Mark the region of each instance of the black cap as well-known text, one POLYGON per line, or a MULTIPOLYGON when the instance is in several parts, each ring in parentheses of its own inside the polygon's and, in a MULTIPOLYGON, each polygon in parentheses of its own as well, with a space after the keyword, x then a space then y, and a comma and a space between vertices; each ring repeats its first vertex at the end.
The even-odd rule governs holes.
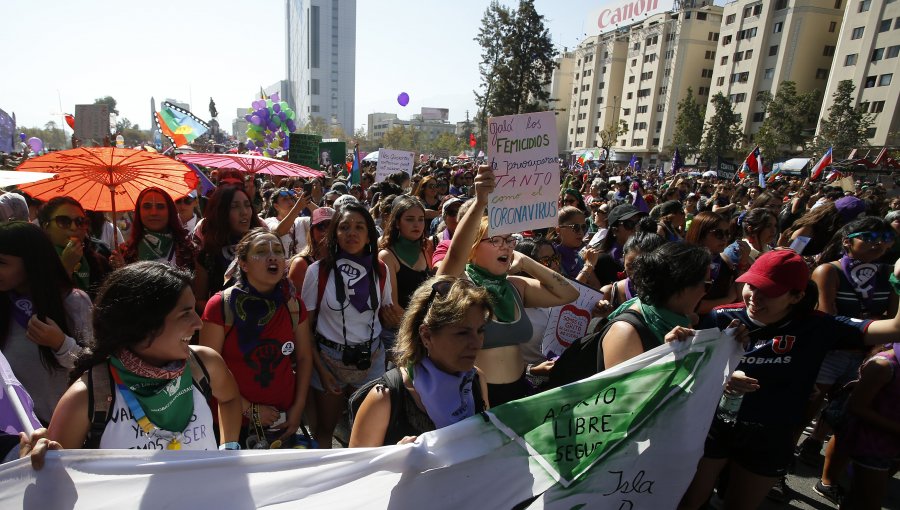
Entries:
POLYGON ((660 207, 660 216, 663 216, 671 214, 684 214, 684 208, 681 202, 676 200, 671 200, 663 203, 660 207))
POLYGON ((642 213, 632 205, 626 204, 621 205, 617 206, 611 210, 608 216, 608 224, 611 226, 615 225, 617 222, 629 219, 642 213))

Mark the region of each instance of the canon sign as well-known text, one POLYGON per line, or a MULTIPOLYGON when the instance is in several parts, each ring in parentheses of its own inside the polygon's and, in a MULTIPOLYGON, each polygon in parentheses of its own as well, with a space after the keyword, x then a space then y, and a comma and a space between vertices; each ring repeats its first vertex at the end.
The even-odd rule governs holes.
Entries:
POLYGON ((596 27, 602 32, 621 24, 627 24, 637 20, 638 16, 653 14, 661 10, 659 7, 659 0, 630 0, 616 5, 602 8, 598 11, 594 11, 594 15, 596 19, 596 27))

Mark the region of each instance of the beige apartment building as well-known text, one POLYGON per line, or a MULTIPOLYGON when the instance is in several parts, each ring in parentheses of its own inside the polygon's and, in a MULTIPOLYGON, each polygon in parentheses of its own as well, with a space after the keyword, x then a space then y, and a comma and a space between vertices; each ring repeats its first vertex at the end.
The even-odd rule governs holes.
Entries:
MULTIPOLYGON (((837 41, 832 71, 827 83, 821 117, 826 117, 839 81, 849 79, 856 85, 855 93, 858 104, 867 112, 874 115, 874 126, 869 131, 869 143, 873 146, 900 146, 900 112, 897 107, 900 96, 900 0, 845 0, 843 23, 837 41)), ((847 157, 835 154, 836 159, 847 157)))
MULTIPOLYGON (((841 67, 832 68, 846 0, 736 0, 725 5, 710 96, 720 92, 731 99, 734 110, 741 115, 743 133, 751 141, 760 127, 765 115, 760 93, 767 91, 774 95, 782 81, 794 81, 798 92, 802 93, 815 89, 825 91, 830 74, 842 75, 841 67)), ((705 118, 708 123, 715 111, 709 107, 705 118)))
POLYGON ((723 9, 708 2, 681 2, 679 9, 650 16, 640 21, 585 40, 576 48, 576 62, 569 122, 567 150, 577 154, 584 149, 602 145, 599 132, 624 120, 629 130, 614 141, 611 156, 612 161, 628 162, 633 154, 641 159, 644 167, 657 164, 660 151, 672 153, 671 140, 677 115, 677 105, 691 88, 698 102, 706 103, 710 90, 723 9))

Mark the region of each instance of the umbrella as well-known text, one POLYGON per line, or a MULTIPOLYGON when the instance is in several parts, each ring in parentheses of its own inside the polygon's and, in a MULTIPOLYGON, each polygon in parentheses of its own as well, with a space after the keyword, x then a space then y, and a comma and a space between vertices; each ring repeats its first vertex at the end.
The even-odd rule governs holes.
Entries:
POLYGON ((222 154, 199 153, 195 154, 181 154, 176 157, 185 162, 208 167, 234 169, 253 174, 260 173, 277 176, 296 177, 321 177, 325 174, 305 166, 281 160, 260 156, 245 154, 222 154))
POLYGON ((78 200, 85 209, 97 211, 111 211, 114 218, 116 211, 133 210, 139 193, 148 187, 158 187, 174 198, 185 197, 197 184, 197 179, 192 170, 183 163, 161 155, 144 151, 106 147, 82 147, 51 153, 25 161, 16 168, 20 171, 40 172, 56 174, 52 179, 19 186, 22 191, 39 200, 47 200, 60 196, 68 196, 78 200))
POLYGON ((363 159, 363 161, 369 162, 373 162, 377 163, 379 158, 379 151, 375 151, 366 155, 363 159))
POLYGON ((708 178, 713 177, 717 177, 718 173, 714 170, 709 170, 702 173, 702 177, 708 178))

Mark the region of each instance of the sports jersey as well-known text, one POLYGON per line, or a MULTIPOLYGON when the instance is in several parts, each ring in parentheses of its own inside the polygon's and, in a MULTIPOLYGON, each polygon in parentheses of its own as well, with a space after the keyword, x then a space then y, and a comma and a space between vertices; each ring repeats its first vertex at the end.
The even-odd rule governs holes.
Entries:
MULTIPOLYGON (((295 377, 292 367, 292 354, 296 348, 290 312, 286 304, 281 306, 263 328, 258 338, 249 345, 242 345, 238 339, 238 331, 234 324, 225 327, 222 293, 218 293, 210 297, 201 320, 224 326, 225 336, 221 354, 226 364, 235 377, 241 395, 251 402, 273 406, 285 412, 294 403, 295 377)), ((299 324, 306 320, 307 313, 301 302, 299 324)))
POLYGON ((770 326, 761 326, 751 320, 744 304, 735 304, 715 308, 704 320, 702 328, 717 327, 724 330, 735 318, 748 328, 750 335, 750 343, 737 369, 760 382, 758 391, 745 394, 738 416, 738 420, 763 424, 782 424, 795 425, 803 422, 806 403, 813 388, 821 363, 830 349, 850 349, 864 347, 863 337, 871 321, 867 321, 843 316, 834 316, 814 311, 803 317, 797 318, 790 317, 770 326))

